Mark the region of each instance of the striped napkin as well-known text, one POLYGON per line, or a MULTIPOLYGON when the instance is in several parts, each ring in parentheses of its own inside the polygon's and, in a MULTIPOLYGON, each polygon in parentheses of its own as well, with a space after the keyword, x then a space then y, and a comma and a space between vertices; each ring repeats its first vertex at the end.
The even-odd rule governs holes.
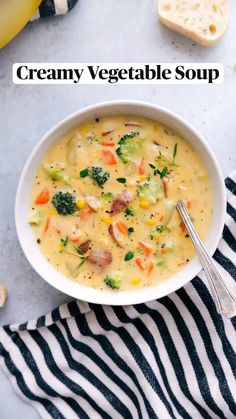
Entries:
MULTIPOLYGON (((47 315, 20 325, 6 326, 0 329, 0 364, 19 396, 36 408, 43 418, 68 419, 80 418, 85 419, 122 419, 167 419, 172 418, 196 419, 200 418, 213 419, 236 419, 236 317, 229 319, 223 318, 217 313, 204 275, 200 274, 193 281, 169 296, 148 303, 125 307, 115 307, 94 305, 76 301, 60 306, 47 315)), ((226 222, 222 239, 214 256, 225 276, 233 284, 236 278, 236 171, 226 182, 228 197, 226 222)))
POLYGON ((42 17, 46 17, 51 16, 64 14, 71 10, 75 5, 78 1, 79 0, 43 0, 38 9, 34 15, 31 19, 31 21, 38 19, 42 17))

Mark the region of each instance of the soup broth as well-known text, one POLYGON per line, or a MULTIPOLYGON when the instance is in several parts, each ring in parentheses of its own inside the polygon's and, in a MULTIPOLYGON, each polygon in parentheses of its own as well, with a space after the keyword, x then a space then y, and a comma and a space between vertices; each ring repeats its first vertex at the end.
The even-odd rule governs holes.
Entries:
POLYGON ((32 226, 37 243, 47 259, 61 274, 81 284, 99 289, 130 290, 156 284, 167 279, 180 270, 195 256, 193 245, 175 207, 176 202, 181 198, 185 203, 201 239, 206 238, 211 223, 212 209, 212 192, 207 171, 200 157, 187 141, 169 128, 157 122, 143 117, 118 115, 89 121, 68 134, 50 148, 40 163, 34 178, 29 213, 29 222, 32 226))

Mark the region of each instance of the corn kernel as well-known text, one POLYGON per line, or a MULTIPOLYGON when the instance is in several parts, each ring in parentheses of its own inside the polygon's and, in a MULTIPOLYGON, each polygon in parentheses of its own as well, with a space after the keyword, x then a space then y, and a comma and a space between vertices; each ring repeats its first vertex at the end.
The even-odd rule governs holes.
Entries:
POLYGON ((147 200, 146 199, 142 199, 140 202, 140 207, 143 209, 148 209, 150 206, 150 202, 147 200))
POLYGON ((139 285, 141 283, 141 279, 137 277, 136 278, 132 278, 131 283, 133 285, 139 285))
POLYGON ((139 181, 142 182, 146 180, 146 176, 145 175, 141 175, 140 177, 139 175, 139 181))
POLYGON ((86 206, 86 202, 81 198, 78 198, 76 201, 76 205, 78 209, 82 209, 86 206))
POLYGON ((107 224, 112 224, 113 220, 112 221, 112 217, 108 216, 103 218, 102 217, 102 221, 107 224))
POLYGON ((80 126, 80 131, 82 134, 86 134, 89 130, 89 125, 88 124, 84 124, 80 126))
POLYGON ((147 222, 148 225, 151 226, 155 226, 156 224, 156 220, 152 219, 149 219, 147 222))
POLYGON ((49 215, 52 216, 56 215, 56 210, 54 208, 50 208, 49 211, 49 215))
POLYGON ((60 252, 64 249, 64 245, 61 241, 58 246, 58 251, 60 252))

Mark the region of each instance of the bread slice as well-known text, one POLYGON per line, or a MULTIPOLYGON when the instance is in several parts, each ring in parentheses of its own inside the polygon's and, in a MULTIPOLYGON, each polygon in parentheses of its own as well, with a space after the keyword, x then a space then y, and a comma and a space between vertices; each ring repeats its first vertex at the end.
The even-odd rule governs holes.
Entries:
POLYGON ((159 16, 162 23, 173 30, 180 33, 198 43, 206 47, 211 47, 217 44, 223 35, 227 27, 228 21, 228 0, 159 0, 159 16))
POLYGON ((0 308, 2 308, 6 302, 8 297, 8 293, 6 288, 1 284, 0 285, 0 308))

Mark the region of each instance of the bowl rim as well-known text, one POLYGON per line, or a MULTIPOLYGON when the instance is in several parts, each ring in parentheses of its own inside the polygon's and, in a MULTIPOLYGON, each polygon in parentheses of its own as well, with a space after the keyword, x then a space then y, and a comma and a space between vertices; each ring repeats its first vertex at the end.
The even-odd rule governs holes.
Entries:
MULTIPOLYGON (((50 277, 49 272, 48 275, 42 272, 43 268, 31 262, 32 249, 28 249, 24 242, 22 222, 19 215, 21 202, 22 190, 24 186, 28 171, 34 158, 40 149, 57 130, 61 130, 67 123, 92 112, 99 114, 99 111, 105 107, 112 107, 116 108, 124 106, 143 107, 151 111, 164 114, 170 120, 174 120, 184 128, 191 132, 193 137, 198 141, 208 154, 217 176, 218 189, 220 193, 221 207, 220 216, 217 220, 217 231, 215 234, 214 241, 211 245, 209 251, 211 255, 215 252, 222 234, 224 223, 226 208, 226 193, 223 176, 215 156, 209 145, 203 137, 192 125, 179 115, 172 111, 162 106, 145 101, 135 100, 110 100, 96 103, 82 108, 70 114, 53 125, 40 139, 30 154, 21 173, 17 189, 15 201, 15 223, 17 236, 24 254, 29 263, 42 279, 58 290, 72 297, 91 303, 107 305, 131 305, 146 302, 163 297, 177 290, 192 280, 202 269, 196 256, 190 263, 193 273, 190 277, 183 279, 184 275, 181 277, 186 268, 181 269, 178 273, 163 281, 163 283, 132 291, 122 291, 116 292, 108 290, 99 290, 88 287, 72 281, 61 274, 50 264, 51 270, 44 255, 45 267, 50 270, 53 277, 58 277, 57 281, 50 277)), ((139 115, 142 116, 142 111, 139 115)))

